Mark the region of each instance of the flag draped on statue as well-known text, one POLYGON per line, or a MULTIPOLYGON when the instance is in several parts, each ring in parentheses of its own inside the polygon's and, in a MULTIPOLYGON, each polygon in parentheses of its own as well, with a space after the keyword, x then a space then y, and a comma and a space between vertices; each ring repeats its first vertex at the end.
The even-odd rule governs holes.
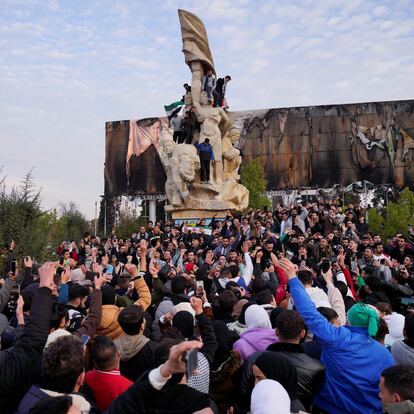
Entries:
POLYGON ((176 101, 178 102, 174 102, 169 105, 165 105, 164 108, 168 119, 171 119, 174 115, 180 111, 182 106, 184 106, 184 102, 182 101, 176 101))

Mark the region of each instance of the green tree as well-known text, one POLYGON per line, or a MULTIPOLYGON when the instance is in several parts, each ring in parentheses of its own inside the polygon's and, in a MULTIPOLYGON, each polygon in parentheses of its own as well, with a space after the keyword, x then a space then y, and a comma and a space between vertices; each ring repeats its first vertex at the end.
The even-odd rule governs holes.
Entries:
POLYGON ((32 171, 29 171, 24 177, 20 185, 11 189, 9 193, 7 190, 6 181, 3 177, 0 183, 0 242, 4 247, 8 247, 13 239, 16 243, 15 256, 20 259, 23 255, 31 255, 41 260, 45 258, 48 241, 48 233, 50 226, 51 217, 41 210, 41 204, 40 191, 36 189, 33 179, 32 171))
POLYGON ((119 237, 124 238, 131 237, 131 234, 136 233, 141 225, 145 225, 145 220, 143 217, 139 217, 135 212, 120 212, 119 219, 116 228, 116 233, 119 237))
POLYGON ((241 182, 249 191, 249 208, 259 209, 265 207, 265 206, 270 207, 272 202, 264 195, 267 185, 267 181, 265 178, 264 170, 259 157, 251 160, 246 164, 242 166, 241 171, 241 182))
POLYGON ((400 194, 396 201, 392 201, 380 212, 374 208, 368 209, 368 223, 371 231, 378 233, 385 239, 399 233, 408 234, 408 224, 413 224, 414 218, 414 193, 407 188, 404 188, 400 194))
POLYGON ((63 240, 70 241, 76 241, 80 240, 84 232, 90 230, 90 225, 83 214, 79 210, 77 206, 74 202, 70 201, 70 202, 59 204, 59 217, 55 224, 54 244, 60 244, 63 240))
POLYGON ((45 211, 41 208, 40 190, 36 189, 33 178, 32 171, 29 171, 22 180, 21 184, 8 191, 5 178, 0 179, 0 247, 0 272, 4 271, 6 253, 12 240, 17 244, 14 252, 17 260, 22 261, 23 256, 29 255, 35 258, 40 262, 52 257, 57 246, 64 240, 79 240, 85 230, 89 230, 89 224, 85 218, 79 211, 74 203, 60 204, 59 213, 55 210, 45 211))

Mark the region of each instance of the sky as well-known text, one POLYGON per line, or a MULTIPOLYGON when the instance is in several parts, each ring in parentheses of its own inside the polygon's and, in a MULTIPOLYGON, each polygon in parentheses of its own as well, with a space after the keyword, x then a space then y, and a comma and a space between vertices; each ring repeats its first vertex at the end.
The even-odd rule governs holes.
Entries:
POLYGON ((190 72, 184 61, 177 9, 182 8, 197 14, 205 23, 218 76, 231 75, 232 80, 227 89, 227 99, 231 110, 241 110, 295 106, 407 99, 414 99, 414 5, 412 0, 314 0, 290 1, 260 0, 200 0, 196 1, 158 0, 113 1, 97 0, 0 0, 0 166, 9 186, 18 184, 23 176, 32 168, 36 185, 42 189, 43 208, 55 208, 59 202, 74 201, 87 218, 93 218, 95 202, 103 192, 105 121, 163 115, 163 105, 179 100, 183 94, 182 83, 190 81, 190 72))

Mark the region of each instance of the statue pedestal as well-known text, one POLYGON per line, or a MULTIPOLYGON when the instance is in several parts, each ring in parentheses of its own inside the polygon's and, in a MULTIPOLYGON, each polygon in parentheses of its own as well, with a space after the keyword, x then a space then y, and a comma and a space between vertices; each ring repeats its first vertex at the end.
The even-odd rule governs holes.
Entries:
POLYGON ((196 219, 199 220, 203 218, 213 218, 214 216, 218 218, 224 218, 227 214, 227 210, 210 210, 198 209, 200 210, 192 209, 186 209, 178 210, 171 206, 166 206, 165 209, 166 211, 171 212, 172 218, 174 220, 196 219))

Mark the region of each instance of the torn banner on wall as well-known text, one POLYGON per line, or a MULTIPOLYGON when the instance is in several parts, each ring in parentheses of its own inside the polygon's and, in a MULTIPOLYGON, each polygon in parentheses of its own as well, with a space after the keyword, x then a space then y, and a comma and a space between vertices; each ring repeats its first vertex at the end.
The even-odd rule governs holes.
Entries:
POLYGON ((134 155, 139 157, 148 151, 158 154, 160 150, 160 142, 161 136, 172 135, 168 125, 168 120, 165 116, 161 118, 149 118, 137 121, 138 120, 130 120, 130 125, 128 147, 126 158, 126 168, 127 184, 129 187, 131 175, 131 159, 134 155))
POLYGON ((351 135, 352 151, 354 157, 354 161, 360 164, 364 168, 375 168, 378 163, 384 156, 386 151, 393 167, 397 153, 397 147, 401 136, 402 144, 402 151, 400 155, 400 161, 405 161, 410 149, 414 149, 414 139, 409 136, 402 128, 392 125, 386 128, 381 124, 371 128, 359 125, 352 121, 352 131, 351 135), (374 151, 376 148, 383 152, 374 151))

